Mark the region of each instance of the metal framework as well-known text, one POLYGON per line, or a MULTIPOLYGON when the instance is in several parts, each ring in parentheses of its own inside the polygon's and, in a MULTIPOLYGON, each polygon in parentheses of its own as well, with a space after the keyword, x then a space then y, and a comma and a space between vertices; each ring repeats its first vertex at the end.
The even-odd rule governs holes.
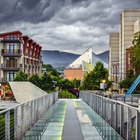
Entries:
POLYGON ((102 96, 100 96, 91 91, 81 91, 80 94, 80 98, 84 101, 96 112, 107 122, 125 139, 128 140, 140 140, 140 111, 139 109, 128 105, 122 102, 113 100, 102 96))
POLYGON ((44 95, 43 96, 27 102, 21 104, 5 110, 0 112, 0 139, 10 140, 11 139, 17 140, 21 140, 25 133, 34 125, 36 121, 40 119, 45 112, 57 101, 58 97, 58 93, 57 92, 53 93, 44 95))

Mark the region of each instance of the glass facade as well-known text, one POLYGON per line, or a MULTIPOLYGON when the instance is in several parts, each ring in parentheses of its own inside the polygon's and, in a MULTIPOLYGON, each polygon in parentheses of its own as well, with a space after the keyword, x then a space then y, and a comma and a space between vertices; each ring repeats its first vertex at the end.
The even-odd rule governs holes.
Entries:
POLYGON ((15 71, 4 71, 4 80, 9 81, 13 81, 16 73, 15 71))
POLYGON ((17 67, 17 57, 5 57, 4 62, 4 66, 7 67, 17 67))
POLYGON ((17 52, 19 48, 17 43, 6 43, 6 52, 9 53, 16 53, 17 52))
POLYGON ((7 36, 6 39, 9 40, 17 40, 19 38, 17 36, 13 35, 9 36, 7 36))

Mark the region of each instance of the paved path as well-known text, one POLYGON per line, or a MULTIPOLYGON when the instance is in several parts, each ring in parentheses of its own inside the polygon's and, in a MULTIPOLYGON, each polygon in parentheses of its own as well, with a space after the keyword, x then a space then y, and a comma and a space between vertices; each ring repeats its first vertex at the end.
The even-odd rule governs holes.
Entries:
POLYGON ((112 128, 94 111, 85 103, 81 100, 75 99, 76 100, 68 99, 59 99, 42 117, 41 119, 37 121, 33 128, 32 127, 28 133, 27 132, 24 139, 22 140, 32 139, 36 139, 39 135, 41 138, 41 140, 104 140, 102 139, 111 140, 123 140, 114 130, 113 128, 112 128))
POLYGON ((62 138, 64 140, 83 140, 83 137, 79 121, 77 115, 74 105, 72 100, 68 100, 68 102, 66 110, 64 125, 63 129, 62 138))

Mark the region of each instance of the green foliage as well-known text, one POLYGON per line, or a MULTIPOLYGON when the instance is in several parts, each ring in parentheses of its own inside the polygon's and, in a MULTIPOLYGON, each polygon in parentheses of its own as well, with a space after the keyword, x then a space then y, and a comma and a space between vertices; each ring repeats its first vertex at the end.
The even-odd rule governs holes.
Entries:
POLYGON ((119 82, 119 84, 120 88, 124 88, 128 89, 134 81, 136 79, 134 78, 127 78, 119 82))
POLYGON ((79 88, 80 86, 81 81, 76 79, 75 79, 71 82, 73 82, 75 88, 79 88))
POLYGON ((66 90, 70 88, 74 88, 74 83, 71 81, 67 79, 60 79, 58 82, 59 89, 64 90, 66 90))
POLYGON ((131 48, 131 53, 130 57, 131 59, 131 63, 135 70, 136 75, 140 74, 140 31, 134 34, 134 38, 132 44, 133 42, 133 46, 131 48))
POLYGON ((46 68, 47 73, 48 72, 52 71, 53 67, 49 64, 45 65, 47 64, 43 64, 43 68, 46 68))
POLYGON ((104 68, 103 64, 101 62, 97 62, 95 67, 94 67, 93 71, 90 71, 92 72, 86 74, 84 77, 83 83, 82 84, 81 89, 94 90, 100 89, 100 82, 101 84, 102 80, 105 80, 108 85, 109 80, 108 79, 108 69, 104 68))
POLYGON ((134 76, 134 71, 132 70, 128 70, 127 73, 127 78, 133 78, 134 76))
POLYGON ((40 84, 41 89, 45 90, 46 91, 54 89, 53 88, 53 81, 51 77, 52 76, 46 73, 44 73, 41 78, 41 86, 40 84))
POLYGON ((42 82, 41 84, 41 77, 40 79, 39 75, 35 74, 36 75, 32 75, 31 78, 30 76, 28 80, 35 85, 39 87, 41 87, 42 82))
POLYGON ((27 81, 27 76, 24 72, 20 71, 18 72, 17 72, 15 77, 14 80, 15 81, 27 81))
POLYGON ((58 97, 61 98, 74 98, 75 100, 76 96, 72 94, 68 91, 66 90, 62 90, 64 91, 59 92, 58 97))

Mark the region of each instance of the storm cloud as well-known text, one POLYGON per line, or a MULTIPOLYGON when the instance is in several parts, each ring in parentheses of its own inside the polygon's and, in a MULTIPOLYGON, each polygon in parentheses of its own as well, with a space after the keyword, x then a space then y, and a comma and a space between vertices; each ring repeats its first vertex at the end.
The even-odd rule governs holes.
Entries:
POLYGON ((119 31, 118 30, 120 14, 124 9, 135 8, 140 8, 140 0, 124 0, 126 1, 118 0, 11 0, 0 0, 0 32, 4 32, 8 31, 19 30, 24 33, 28 35, 34 39, 39 43, 40 43, 44 50, 55 50, 66 51, 76 53, 81 53, 87 49, 87 48, 92 47, 95 53, 99 53, 108 49, 108 42, 109 32, 119 31))

